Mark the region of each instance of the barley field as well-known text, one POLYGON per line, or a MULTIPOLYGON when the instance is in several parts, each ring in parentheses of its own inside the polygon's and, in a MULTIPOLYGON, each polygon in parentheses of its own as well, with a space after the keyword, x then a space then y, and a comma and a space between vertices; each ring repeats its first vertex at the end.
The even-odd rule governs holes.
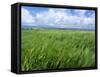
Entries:
POLYGON ((95 35, 94 31, 90 31, 72 30, 68 30, 50 29, 41 29, 23 30, 22 28, 21 35, 21 68, 22 71, 37 70, 54 69, 72 68, 90 67, 96 66, 95 65, 95 35))

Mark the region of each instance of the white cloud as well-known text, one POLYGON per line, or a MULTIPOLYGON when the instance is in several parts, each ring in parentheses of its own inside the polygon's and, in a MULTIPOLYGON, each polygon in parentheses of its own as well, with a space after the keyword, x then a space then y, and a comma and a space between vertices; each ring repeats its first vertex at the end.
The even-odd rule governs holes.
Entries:
POLYGON ((37 13, 36 15, 37 23, 39 24, 43 23, 41 24, 44 24, 57 27, 57 26, 61 27, 59 26, 65 26, 63 24, 65 23, 62 21, 65 17, 66 15, 65 10, 59 9, 61 10, 55 9, 49 9, 49 10, 41 13, 37 13))
POLYGON ((22 8, 21 15, 22 19, 22 23, 30 25, 31 24, 35 23, 35 19, 34 16, 32 16, 28 10, 24 8, 22 8))
POLYGON ((83 14, 87 11, 85 10, 74 10, 77 14, 78 15, 73 15, 69 14, 69 10, 63 9, 59 9, 51 8, 47 10, 49 11, 43 11, 36 13, 36 15, 29 14, 31 13, 27 10, 23 8, 22 9, 22 22, 29 24, 37 24, 39 27, 39 25, 42 26, 47 26, 48 25, 54 27, 59 27, 66 28, 77 27, 78 28, 87 27, 87 25, 90 25, 89 27, 91 27, 91 25, 94 26, 95 26, 95 17, 94 16, 88 17, 87 17, 83 14))

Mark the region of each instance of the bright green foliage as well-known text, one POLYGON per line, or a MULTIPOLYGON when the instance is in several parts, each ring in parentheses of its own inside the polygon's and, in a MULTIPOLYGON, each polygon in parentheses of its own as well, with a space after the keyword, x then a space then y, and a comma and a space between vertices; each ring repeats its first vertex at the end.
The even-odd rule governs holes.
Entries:
POLYGON ((90 31, 72 30, 64 30, 52 29, 54 30, 48 29, 34 29, 32 30, 22 30, 21 45, 21 69, 22 71, 35 70, 53 69, 73 68, 90 67, 96 66, 95 65, 95 35, 94 31, 90 31))

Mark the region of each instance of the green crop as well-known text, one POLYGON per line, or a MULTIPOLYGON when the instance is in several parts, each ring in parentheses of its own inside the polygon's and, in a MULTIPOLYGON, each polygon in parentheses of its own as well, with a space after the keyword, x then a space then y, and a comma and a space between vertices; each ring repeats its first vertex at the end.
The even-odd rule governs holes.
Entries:
POLYGON ((72 68, 92 67, 95 66, 95 32, 93 31, 89 31, 73 30, 69 30, 49 29, 41 29, 23 30, 22 28, 21 35, 21 68, 22 71, 37 70, 54 69, 72 68))

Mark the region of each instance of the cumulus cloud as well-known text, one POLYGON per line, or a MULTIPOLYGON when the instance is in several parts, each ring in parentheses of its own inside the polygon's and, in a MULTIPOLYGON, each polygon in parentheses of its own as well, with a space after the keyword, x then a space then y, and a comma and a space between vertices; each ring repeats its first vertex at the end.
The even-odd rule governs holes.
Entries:
POLYGON ((49 9, 49 10, 41 13, 37 13, 35 18, 37 19, 37 24, 41 24, 42 23, 44 25, 48 25, 55 26, 56 27, 59 23, 59 26, 64 24, 62 21, 65 16, 66 16, 66 12, 65 14, 64 10, 59 10, 53 9, 49 9))
POLYGON ((23 25, 28 24, 29 25, 35 23, 35 19, 33 15, 31 15, 29 11, 26 9, 22 8, 21 12, 22 22, 23 25))
POLYGON ((95 16, 93 13, 91 17, 87 17, 85 14, 87 10, 74 10, 74 14, 71 14, 71 13, 70 9, 64 9, 50 8, 48 10, 44 11, 38 12, 35 14, 31 14, 29 10, 24 8, 22 8, 22 22, 25 22, 23 23, 34 25, 34 24, 40 26, 47 26, 47 25, 52 27, 63 28, 89 28, 87 27, 91 28, 90 27, 94 28, 95 24, 95 16))

